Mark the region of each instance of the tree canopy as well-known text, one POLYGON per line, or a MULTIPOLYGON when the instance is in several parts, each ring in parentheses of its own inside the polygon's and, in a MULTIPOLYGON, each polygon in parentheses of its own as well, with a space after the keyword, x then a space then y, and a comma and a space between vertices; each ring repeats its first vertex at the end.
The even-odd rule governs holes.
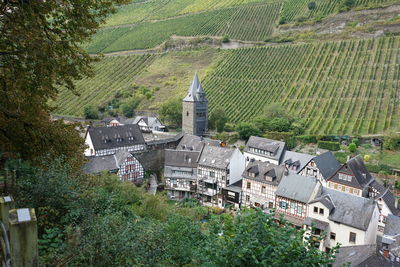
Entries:
POLYGON ((59 88, 63 86, 76 93, 74 81, 88 75, 92 74, 90 63, 97 59, 90 56, 81 48, 81 44, 89 39, 110 12, 114 11, 116 4, 126 3, 128 0, 75 0, 53 1, 21 0, 0 1, 0 141, 0 151, 18 154, 25 158, 33 159, 40 155, 55 153, 67 155, 72 151, 77 154, 81 152, 83 148, 73 128, 62 123, 50 121, 50 113, 53 109, 49 101, 56 99, 59 88))

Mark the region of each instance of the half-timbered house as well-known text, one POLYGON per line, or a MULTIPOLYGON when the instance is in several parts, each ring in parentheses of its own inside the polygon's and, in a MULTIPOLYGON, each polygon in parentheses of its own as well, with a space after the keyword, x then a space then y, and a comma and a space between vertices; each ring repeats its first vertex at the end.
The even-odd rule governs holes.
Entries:
POLYGON ((312 176, 317 178, 321 182, 323 186, 327 186, 327 180, 332 177, 335 173, 341 166, 340 164, 332 153, 329 151, 322 154, 312 158, 306 165, 302 167, 298 174, 305 176, 312 176))

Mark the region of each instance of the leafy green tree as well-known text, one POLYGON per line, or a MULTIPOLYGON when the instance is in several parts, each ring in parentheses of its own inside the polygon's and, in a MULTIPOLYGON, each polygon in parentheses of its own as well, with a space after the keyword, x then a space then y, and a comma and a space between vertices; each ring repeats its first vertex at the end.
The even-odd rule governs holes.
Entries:
POLYGON ((87 119, 96 119, 100 118, 98 116, 98 110, 94 107, 92 105, 88 105, 84 107, 84 117, 87 119))
POLYGON ((160 118, 162 121, 167 122, 174 126, 179 127, 181 127, 182 123, 182 104, 180 99, 179 98, 175 98, 168 101, 161 105, 159 112, 160 118))
POLYGON ((272 131, 283 132, 287 132, 291 130, 291 123, 287 118, 283 117, 275 117, 270 120, 269 121, 267 125, 267 130, 272 131))
POLYGON ((317 7, 315 2, 309 2, 308 5, 307 4, 309 10, 313 10, 317 7))
POLYGON ((235 130, 238 132, 240 138, 244 140, 248 140, 250 137, 251 136, 259 136, 261 135, 261 131, 253 124, 252 123, 242 122, 237 125, 235 130))
POLYGON ((120 105, 120 108, 123 115, 129 118, 133 117, 135 114, 135 110, 139 104, 140 102, 140 100, 133 98, 129 99, 124 103, 120 105))
POLYGON ((220 133, 223 132, 225 125, 228 119, 225 112, 222 108, 217 108, 211 112, 209 119, 209 127, 212 129, 218 129, 216 130, 220 133))
POLYGON ((350 143, 352 144, 349 144, 348 148, 350 152, 354 153, 356 151, 357 145, 354 143, 350 143))
POLYGON ((91 64, 96 58, 89 56, 86 51, 81 48, 81 44, 87 40, 110 13, 114 11, 115 4, 122 4, 127 0, 74 0, 52 1, 16 0, 14 1, 0 1, 0 82, 1 86, 0 95, 0 150, 17 154, 24 158, 31 159, 48 154, 58 154, 69 155, 72 150, 76 153, 81 153, 81 140, 77 140, 74 128, 64 124, 51 122, 50 113, 53 109, 49 100, 54 100, 57 96, 60 87, 65 87, 71 91, 76 93, 74 81, 92 74, 91 64))
POLYGON ((392 151, 396 150, 400 148, 400 134, 394 133, 389 133, 384 136, 384 141, 383 145, 385 149, 392 150, 392 151))

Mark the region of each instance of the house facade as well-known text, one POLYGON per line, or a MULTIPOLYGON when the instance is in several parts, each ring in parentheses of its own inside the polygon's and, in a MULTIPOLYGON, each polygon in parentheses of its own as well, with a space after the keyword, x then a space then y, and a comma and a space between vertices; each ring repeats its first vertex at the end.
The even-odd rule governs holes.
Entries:
POLYGON ((340 164, 332 153, 332 152, 328 151, 318 156, 312 158, 298 173, 304 176, 312 176, 316 178, 321 182, 323 186, 327 186, 327 180, 333 176, 335 172, 339 170, 341 166, 340 164))
POLYGON ((283 159, 284 152, 286 151, 286 145, 284 142, 272 140, 255 136, 251 136, 248 141, 245 147, 244 151, 244 155, 248 164, 252 160, 256 160, 275 164, 280 165, 283 159))
POLYGON ((133 124, 137 124, 140 128, 142 132, 150 133, 151 132, 164 132, 166 128, 157 117, 152 117, 138 116, 134 119, 133 124))
POLYGON ((374 179, 369 172, 360 156, 356 156, 348 161, 336 171, 332 177, 328 179, 327 183, 327 187, 340 191, 362 197, 367 197, 369 189, 370 189, 369 185, 374 181, 374 179))
POLYGON ((115 153, 120 150, 125 150, 129 152, 142 152, 146 150, 145 141, 138 125, 123 125, 125 126, 105 127, 107 126, 99 127, 89 127, 86 133, 85 139, 85 143, 87 147, 84 153, 86 157, 87 156, 103 156, 116 154, 115 153))
POLYGON ((239 150, 225 147, 211 146, 204 146, 198 163, 197 176, 197 193, 200 199, 204 204, 222 207, 224 198, 222 193, 222 189, 241 180, 241 175, 245 167, 245 160, 243 155, 239 150))
POLYGON ((298 227, 302 227, 303 226, 308 213, 308 203, 318 195, 322 189, 321 183, 314 177, 307 177, 289 172, 286 172, 277 188, 275 202, 276 212, 275 216, 279 218, 281 215, 292 224, 298 227))
POLYGON ((248 164, 246 168, 242 174, 242 206, 249 207, 259 207, 263 209, 270 209, 275 208, 275 193, 280 182, 284 174, 285 170, 285 166, 280 166, 270 163, 258 161, 253 161, 248 164))
POLYGON ((142 165, 132 154, 128 152, 123 150, 118 150, 115 154, 111 155, 101 156, 92 156, 87 158, 88 160, 84 167, 84 172, 91 174, 95 174, 100 173, 104 171, 117 174, 122 181, 127 181, 137 183, 142 183, 144 178, 144 169, 142 165))
POLYGON ((195 197, 197 186, 197 162, 199 159, 200 152, 195 151, 175 150, 165 150, 165 161, 164 174, 167 194, 170 199, 179 200, 186 198, 191 198, 195 197))
POLYGON ((360 197, 328 188, 324 188, 320 195, 310 202, 308 212, 308 216, 305 223, 308 227, 308 234, 320 235, 325 231, 326 237, 322 242, 315 244, 323 251, 327 251, 331 249, 339 243, 341 244, 341 247, 376 244, 376 240, 378 225, 379 212, 376 201, 360 197), (314 231, 311 231, 311 226, 315 227, 314 231))

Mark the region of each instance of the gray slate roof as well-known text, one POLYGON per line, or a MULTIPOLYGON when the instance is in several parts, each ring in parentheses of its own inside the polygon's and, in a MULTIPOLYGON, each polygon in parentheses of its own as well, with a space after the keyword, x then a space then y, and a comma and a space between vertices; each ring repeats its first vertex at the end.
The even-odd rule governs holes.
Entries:
POLYGON ((174 150, 166 149, 165 152, 165 165, 168 166, 181 167, 185 167, 196 168, 198 163, 197 162, 199 158, 200 152, 196 151, 174 150))
POLYGON ((120 147, 130 146, 142 144, 144 145, 145 141, 138 125, 126 125, 122 126, 107 127, 105 126, 101 127, 89 127, 87 134, 89 134, 93 144, 95 150, 110 149, 120 147), (121 138, 121 142, 117 142, 117 138, 121 138), (128 140, 131 136, 132 140, 128 140))
POLYGON ((244 150, 246 152, 254 153, 255 152, 250 152, 250 147, 259 149, 267 151, 273 153, 273 155, 271 156, 260 154, 260 155, 264 157, 269 158, 276 160, 280 163, 281 163, 282 157, 284 152, 286 148, 285 142, 278 141, 259 137, 255 136, 251 136, 248 141, 244 150))
POLYGON ((258 161, 253 161, 255 162, 250 162, 245 169, 242 175, 242 177, 248 179, 268 184, 275 185, 277 186, 280 182, 284 174, 285 168, 285 167, 281 165, 277 165, 270 163, 258 161), (268 181, 264 178, 268 172, 268 176, 273 177, 275 176, 275 178, 272 182, 268 181), (255 177, 252 177, 248 175, 249 170, 250 171, 254 173, 255 173, 255 177))
POLYGON ((377 199, 382 198, 382 199, 386 204, 390 210, 394 215, 400 215, 400 211, 397 207, 396 209, 396 203, 395 205, 396 200, 395 198, 389 189, 390 188, 386 188, 375 180, 371 183, 371 187, 372 187, 380 193, 374 198, 377 199))
POLYGON ((156 122, 159 119, 155 117, 138 116, 137 115, 133 121, 133 124, 137 124, 142 118, 145 123, 146 123, 148 127, 153 127, 153 126, 156 122))
POLYGON ((104 171, 111 171, 118 170, 119 168, 125 161, 129 156, 133 156, 128 152, 123 150, 121 150, 116 153, 117 154, 105 156, 96 156, 88 157, 88 162, 84 165, 83 170, 86 173, 92 174, 94 173, 98 173, 104 171))
POLYGON ((223 169, 227 168, 230 162, 230 160, 232 156, 235 151, 235 149, 226 147, 214 146, 205 146, 202 152, 200 157, 199 164, 200 165, 222 169, 223 169))
POLYGON ((240 194, 242 190, 242 181, 244 180, 240 180, 232 184, 227 186, 225 189, 229 191, 235 192, 240 194))
POLYGON ((328 195, 332 201, 335 207, 330 213, 329 218, 330 220, 344 224, 361 230, 367 230, 369 225, 375 208, 377 204, 374 200, 361 197, 346 193, 336 190, 327 188, 323 188, 322 195, 328 195))
MULTIPOLYGON (((336 256, 335 261, 333 265, 333 267, 340 267, 347 266, 346 263, 351 262, 351 266, 372 266, 376 267, 376 265, 357 265, 365 261, 373 255, 376 255, 376 251, 377 247, 376 244, 372 244, 374 245, 361 245, 341 247, 339 249, 335 256, 336 256)), ((379 265, 378 266, 382 267, 385 265, 379 265)))
POLYGON ((341 166, 340 164, 331 151, 328 151, 314 158, 314 161, 324 179, 326 180, 333 176, 335 173, 341 166))
POLYGON ((321 203, 331 212, 335 207, 334 203, 329 194, 325 194, 315 198, 314 200, 310 201, 310 205, 312 203, 320 202, 321 203))
POLYGON ((374 178, 372 176, 367 169, 363 161, 360 156, 361 155, 358 155, 347 162, 328 180, 330 180, 343 184, 351 186, 358 188, 363 189, 372 182, 374 178), (339 172, 345 174, 352 175, 356 178, 350 182, 339 179, 339 172))
POLYGON ((219 146, 221 141, 217 140, 212 140, 210 139, 197 136, 194 135, 184 134, 182 138, 177 147, 177 149, 182 150, 200 151, 202 150, 204 145, 219 146))
POLYGON ((290 172, 287 176, 284 175, 279 185, 275 194, 279 196, 294 200, 305 203, 309 202, 311 197, 314 190, 317 185, 318 181, 315 177, 310 177, 298 175, 290 172))
POLYGON ((188 102, 203 101, 207 101, 207 99, 205 97, 205 92, 199 80, 197 73, 195 73, 193 80, 188 90, 188 94, 187 95, 183 100, 183 101, 188 102))
POLYGON ((388 215, 384 231, 384 234, 390 236, 394 236, 400 234, 400 218, 399 216, 391 215, 392 214, 388 215))
POLYGON ((293 151, 285 151, 284 156, 282 162, 283 163, 287 165, 289 170, 297 172, 297 173, 303 169, 314 157, 314 156, 308 154, 295 152, 293 151))

